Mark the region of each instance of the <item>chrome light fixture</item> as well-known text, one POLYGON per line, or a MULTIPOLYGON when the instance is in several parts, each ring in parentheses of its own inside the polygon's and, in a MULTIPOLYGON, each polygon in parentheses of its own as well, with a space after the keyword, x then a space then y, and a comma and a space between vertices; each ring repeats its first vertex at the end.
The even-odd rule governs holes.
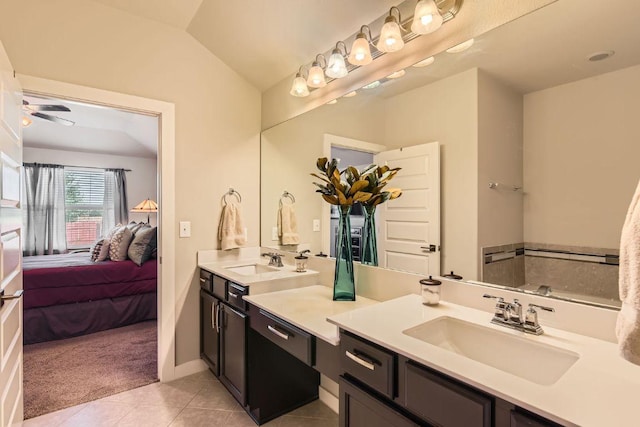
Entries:
POLYGON ((367 65, 372 62, 373 58, 372 59, 371 51, 369 46, 372 39, 370 29, 367 25, 363 25, 360 30, 355 39, 352 46, 351 51, 348 57, 348 62, 355 66, 362 66, 367 65), (368 32, 368 38, 365 32, 365 28, 368 32))
POLYGON ((294 80, 290 91, 290 95, 297 97, 305 97, 309 95, 309 92, 306 81, 302 73, 302 68, 301 66, 294 80))
POLYGON ((308 77, 306 82, 309 87, 316 88, 320 88, 326 86, 326 81, 324 71, 324 67, 326 67, 326 60, 322 54, 318 54, 309 71, 308 77), (318 60, 322 57, 322 61, 318 60), (321 66, 321 62, 325 64, 321 66))
POLYGON ((388 53, 398 51, 404 47, 404 43, 401 32, 401 27, 399 23, 401 21, 400 10, 394 6, 389 10, 389 15, 385 18, 385 22, 381 30, 380 36, 376 47, 380 52, 388 53), (399 14, 397 19, 393 14, 394 9, 399 14))
MULTIPOLYGON (((464 0, 417 0, 411 25, 411 32, 402 26, 401 10, 410 11, 411 5, 404 8, 394 6, 390 8, 378 37, 374 39, 370 27, 366 25, 362 25, 356 35, 349 51, 344 41, 338 41, 331 53, 318 54, 310 66, 306 64, 302 66, 296 74, 290 90, 290 95, 298 97, 307 97, 310 93, 309 88, 322 88, 331 80, 345 77, 356 68, 370 64, 373 60, 387 53, 398 51, 403 48, 406 40, 412 40, 418 36, 436 31, 446 22, 456 17, 459 12, 464 0), (309 68, 305 78, 303 70, 305 66, 309 68), (375 45, 376 49, 372 55, 371 46, 375 45), (327 62, 325 55, 329 58, 327 62)), ((449 52, 461 51, 473 44, 473 40, 447 50, 449 52)), ((412 65, 416 68, 432 64, 435 58, 431 57, 412 65)), ((400 71, 392 74, 383 80, 401 77, 404 73, 400 71)), ((382 84, 379 80, 363 87, 372 88, 382 84)), ((343 96, 354 96, 355 92, 343 96)))
POLYGON ((435 31, 441 27, 443 22, 443 18, 434 0, 419 0, 415 9, 413 21, 411 27, 411 31, 416 34, 424 35, 435 31))
POLYGON ((346 76, 348 72, 344 57, 347 55, 346 44, 342 41, 338 41, 336 45, 332 52, 328 62, 327 68, 325 72, 326 75, 331 78, 341 78, 346 76), (344 55, 340 49, 341 45, 344 49, 344 55))

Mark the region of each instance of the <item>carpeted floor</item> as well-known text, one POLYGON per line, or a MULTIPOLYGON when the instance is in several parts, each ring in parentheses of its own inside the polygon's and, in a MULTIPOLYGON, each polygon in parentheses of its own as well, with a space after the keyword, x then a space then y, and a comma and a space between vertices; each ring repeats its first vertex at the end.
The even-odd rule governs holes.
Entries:
POLYGON ((24 346, 24 410, 26 419, 135 388, 158 381, 157 376, 157 324, 154 320, 74 338, 24 346))

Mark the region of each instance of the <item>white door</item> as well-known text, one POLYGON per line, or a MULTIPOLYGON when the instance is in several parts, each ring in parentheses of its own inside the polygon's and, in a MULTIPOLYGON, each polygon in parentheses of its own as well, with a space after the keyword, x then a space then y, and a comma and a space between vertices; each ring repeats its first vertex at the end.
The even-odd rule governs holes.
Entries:
POLYGON ((20 170, 22 159, 22 131, 21 127, 22 107, 22 92, 3 47, 0 42, 0 290, 5 294, 0 311, 0 427, 8 427, 21 422, 23 418, 22 373, 23 354, 22 349, 22 298, 15 298, 22 293, 21 248, 21 233, 22 221, 19 201, 20 195, 20 170))
POLYGON ((387 184, 387 187, 402 189, 403 195, 397 199, 386 202, 378 207, 378 253, 380 266, 427 275, 440 275, 440 159, 439 142, 430 143, 378 153, 375 157, 376 163, 380 165, 387 164, 390 168, 399 167, 403 169, 387 184))

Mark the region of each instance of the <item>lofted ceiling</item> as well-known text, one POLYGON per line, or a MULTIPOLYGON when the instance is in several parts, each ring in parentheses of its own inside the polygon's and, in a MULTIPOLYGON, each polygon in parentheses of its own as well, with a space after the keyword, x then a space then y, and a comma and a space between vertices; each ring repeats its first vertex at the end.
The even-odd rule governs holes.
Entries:
POLYGON ((74 152, 83 152, 118 155, 124 156, 153 158, 157 157, 158 129, 158 118, 111 108, 52 98, 44 98, 26 95, 23 98, 32 106, 45 104, 62 105, 68 107, 71 111, 43 112, 56 117, 76 122, 74 126, 67 126, 29 115, 27 109, 24 115, 32 120, 32 124, 23 129, 23 143, 25 147, 59 150, 74 152))
POLYGON ((261 91, 268 89, 296 71, 300 65, 312 62, 316 54, 330 50, 337 41, 346 38, 359 30, 361 25, 370 23, 387 12, 391 6, 401 4, 401 0, 227 0, 92 0, 112 7, 185 30, 217 57, 261 91))

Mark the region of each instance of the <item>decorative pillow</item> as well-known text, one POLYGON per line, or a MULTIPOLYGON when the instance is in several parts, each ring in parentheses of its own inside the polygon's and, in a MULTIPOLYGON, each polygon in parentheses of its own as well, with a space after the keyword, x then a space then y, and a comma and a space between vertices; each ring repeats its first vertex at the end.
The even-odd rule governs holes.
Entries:
POLYGON ((91 251, 91 260, 95 262, 106 261, 104 260, 108 259, 109 254, 110 240, 107 238, 102 238, 97 241, 93 247, 91 251))
POLYGON ((123 225, 119 223, 118 223, 107 233, 105 237, 106 237, 109 239, 111 239, 117 230, 118 231, 123 225))
POLYGON ((130 229, 134 235, 138 231, 145 225, 147 224, 143 222, 137 223, 134 221, 133 221, 126 225, 126 227, 130 229))
POLYGON ((150 227, 148 228, 143 228, 136 233, 128 249, 128 256, 133 262, 139 266, 151 258, 152 253, 157 244, 157 227, 150 227))
POLYGON ((114 233, 110 240, 109 254, 109 258, 113 261, 123 261, 127 259, 127 253, 129 245, 133 237, 133 234, 130 229, 125 226, 123 226, 114 233))

